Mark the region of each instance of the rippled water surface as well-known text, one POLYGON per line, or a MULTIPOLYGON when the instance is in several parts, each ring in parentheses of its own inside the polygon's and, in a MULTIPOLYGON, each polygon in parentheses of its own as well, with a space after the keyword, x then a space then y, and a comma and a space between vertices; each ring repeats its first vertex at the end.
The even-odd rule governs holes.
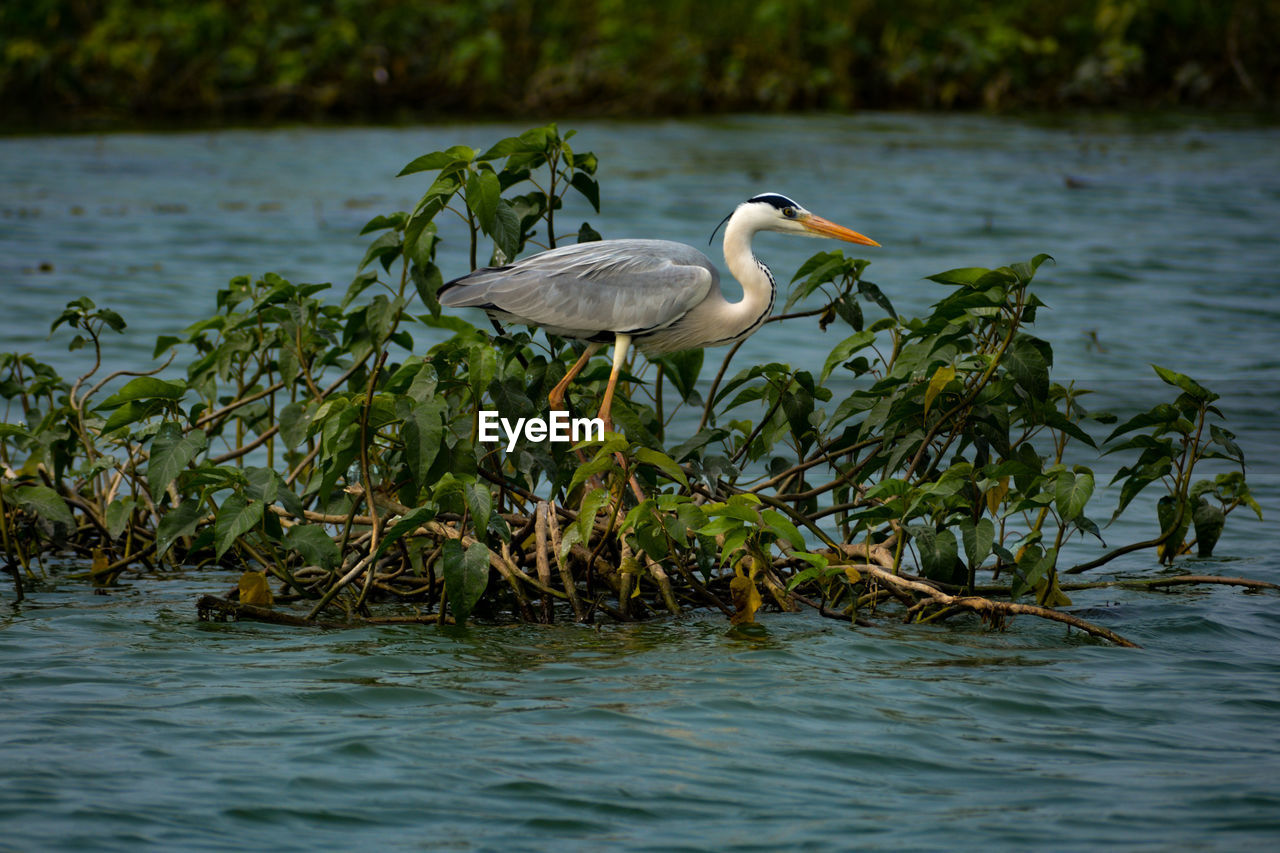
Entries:
MULTIPOLYGON (((14 607, 8 585, 0 597, 0 849, 494 849, 783 850, 1027 848, 1269 849, 1280 841, 1280 596, 1210 587, 1153 595, 1111 590, 1074 593, 1075 611, 1141 642, 1143 650, 1113 649, 1023 617, 998 633, 976 622, 856 629, 807 614, 767 614, 757 629, 732 631, 719 616, 697 615, 640 626, 380 628, 338 633, 195 621, 195 598, 231 587, 230 574, 136 579, 100 595, 55 567, 14 607)), ((924 310, 941 292, 922 277, 953 266, 996 265, 1050 252, 1036 290, 1049 305, 1037 326, 1055 344, 1056 376, 1081 378, 1107 407, 1125 410, 1159 393, 1149 362, 1186 371, 1220 392, 1267 520, 1231 516, 1217 556, 1188 568, 1280 582, 1274 527, 1280 508, 1280 242, 1280 131, 1250 124, 1180 117, 1142 124, 1095 118, 1040 124, 986 117, 869 116, 582 125, 577 142, 601 155, 603 213, 572 204, 561 217, 569 231, 586 218, 606 236, 662 236, 701 245, 732 205, 761 190, 779 191, 882 242, 869 273, 906 313, 924 310)), ((106 353, 110 365, 149 367, 152 341, 203 316, 231 275, 268 271, 345 288, 364 249, 358 230, 373 214, 410 207, 425 184, 391 177, 417 154, 459 142, 482 146, 517 127, 461 125, 429 128, 247 131, 0 139, 0 349, 32 351, 70 373, 84 363, 46 330, 63 303, 83 293, 124 313, 131 330, 106 353)), ((791 322, 758 333, 739 357, 820 364, 835 340, 791 322)), ((819 244, 764 234, 755 249, 783 280, 819 244)), ((1153 534, 1138 510, 1104 531, 1111 545, 1153 534)), ((464 271, 463 239, 446 227, 445 274, 464 271)), ((1154 574, 1149 554, 1110 564, 1109 573, 1154 574)))

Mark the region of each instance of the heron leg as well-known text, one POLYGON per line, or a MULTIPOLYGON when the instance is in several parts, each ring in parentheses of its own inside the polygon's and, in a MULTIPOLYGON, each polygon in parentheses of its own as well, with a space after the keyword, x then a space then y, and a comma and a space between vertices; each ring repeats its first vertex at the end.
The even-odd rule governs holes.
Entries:
POLYGON ((631 336, 624 334, 616 334, 613 356, 613 364, 608 382, 597 417, 604 421, 606 431, 612 431, 613 425, 610 413, 612 400, 618 377, 627 355, 631 341, 631 336))
MULTIPOLYGON (((626 359, 631 341, 631 336, 623 334, 617 334, 615 338, 615 344, 612 369, 599 412, 597 417, 604 421, 606 431, 614 431, 610 411, 618 377, 626 359)), ((637 500, 643 502, 646 498, 643 490, 633 474, 629 479, 629 484, 637 500)), ((619 465, 625 467, 627 463, 625 457, 620 453, 614 453, 619 465)))
POLYGON ((565 410, 564 400, 569 384, 583 370, 590 359, 601 348, 602 344, 593 342, 588 344, 583 353, 562 379, 557 384, 548 395, 551 411, 565 410))

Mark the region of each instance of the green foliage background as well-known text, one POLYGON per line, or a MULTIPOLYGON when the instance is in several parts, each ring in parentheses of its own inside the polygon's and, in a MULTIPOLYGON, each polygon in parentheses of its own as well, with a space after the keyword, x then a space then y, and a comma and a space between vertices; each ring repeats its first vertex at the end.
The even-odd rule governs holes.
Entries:
POLYGON ((28 0, 0 4, 0 106, 12 122, 62 123, 89 120, 327 117, 417 118, 445 114, 673 114, 730 110, 1177 105, 1270 106, 1280 93, 1280 3, 1275 0, 1008 0, 984 3, 856 0, 655 0, 646 4, 613 0, 433 0, 419 3, 285 0, 174 3, 167 0, 28 0))

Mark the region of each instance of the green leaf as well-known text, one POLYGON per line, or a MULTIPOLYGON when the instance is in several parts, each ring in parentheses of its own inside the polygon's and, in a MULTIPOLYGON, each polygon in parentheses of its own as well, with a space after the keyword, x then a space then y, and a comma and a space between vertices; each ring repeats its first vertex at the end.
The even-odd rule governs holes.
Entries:
POLYGON ((458 625, 464 624, 487 587, 489 574, 489 550, 484 544, 476 542, 464 551, 459 540, 450 539, 444 542, 442 548, 442 572, 450 608, 458 625))
POLYGON ((278 423, 282 440, 289 449, 296 449, 305 439, 310 423, 310 418, 307 412, 307 403, 303 401, 295 401, 285 406, 280 412, 278 419, 278 423))
POLYGON ((1094 490, 1095 484, 1092 472, 1084 466, 1076 466, 1074 473, 1066 471, 1061 472, 1057 477, 1055 489, 1055 505, 1063 522, 1069 522, 1081 515, 1094 490))
POLYGON ((444 426, 443 421, 445 407, 443 401, 432 399, 427 402, 414 405, 404 423, 401 434, 405 449, 405 460, 414 479, 419 487, 426 485, 427 476, 443 445, 444 426))
POLYGON ((803 551, 806 547, 803 536, 795 525, 784 514, 772 509, 765 509, 761 511, 762 522, 781 539, 786 540, 792 547, 794 551, 803 551))
POLYGON ((496 355, 493 348, 488 342, 473 345, 470 349, 468 363, 468 368, 472 393, 478 397, 486 392, 496 373, 497 369, 496 355))
POLYGON ((30 437, 33 433, 22 427, 14 424, 6 423, 0 423, 0 439, 15 437, 30 437))
POLYGON ((984 516, 975 524, 967 520, 960 525, 968 565, 972 568, 979 568, 991 553, 995 535, 995 528, 991 519, 984 516))
POLYGON ((582 195, 587 199, 597 213, 600 213, 600 201, 599 184, 583 171, 575 172, 571 180, 571 185, 582 195))
POLYGON ((14 488, 11 493, 15 503, 25 511, 52 523, 64 527, 68 533, 76 528, 74 516, 64 499, 54 489, 41 485, 25 485, 14 488))
POLYGON ((494 220, 501 192, 498 176, 494 172, 487 169, 482 169, 471 173, 468 177, 466 187, 466 202, 468 207, 475 216, 484 234, 492 234, 494 227, 494 220))
POLYGON ((597 488, 584 495, 578 511, 578 518, 576 522, 579 532, 580 541, 585 545, 589 545, 591 535, 599 510, 609 502, 609 494, 607 490, 602 488, 597 488))
POLYGON ((127 325, 121 316, 116 312, 110 309, 104 308, 98 312, 98 316, 103 320, 105 324, 118 333, 123 332, 127 325))
POLYGON ((262 501, 250 501, 238 493, 234 493, 224 500, 218 511, 214 526, 215 557, 220 559, 239 537, 256 527, 262 519, 265 507, 262 501))
MULTIPOLYGON (((401 233, 394 231, 390 231, 383 234, 370 244, 356 270, 362 270, 369 264, 375 260, 379 260, 385 269, 389 269, 392 262, 401 255, 402 247, 401 233)), ((355 281, 348 292, 349 297, 355 295, 351 292, 355 287, 355 281)), ((355 280, 360 282, 360 277, 355 280)))
POLYGON ((284 541, 287 548, 299 554, 307 565, 316 565, 326 570, 331 570, 341 563, 341 555, 337 546, 320 524, 297 524, 288 529, 284 541))
POLYGON ((591 477, 613 469, 617 466, 612 454, 604 454, 593 459, 584 465, 580 465, 575 468, 567 491, 571 492, 591 477))
POLYGON ((659 356, 652 359, 663 365, 665 378, 672 383, 682 400, 689 400, 695 390, 697 380, 704 362, 705 349, 690 349, 659 356))
POLYGON ((158 524, 156 542, 158 558, 163 556, 177 539, 191 535, 203 517, 201 500, 193 498, 185 500, 176 507, 165 513, 158 524))
POLYGON ((423 524, 434 519, 438 511, 437 506, 432 502, 413 509, 401 517, 388 529, 384 533, 376 553, 379 555, 405 535, 405 534, 415 530, 423 524))
POLYGON ((441 271, 435 263, 429 262, 418 263, 411 269, 411 276, 416 291, 423 304, 435 314, 439 314, 440 308, 437 296, 439 290, 443 283, 443 276, 441 271))
POLYGON ((1179 388, 1201 403, 1210 403, 1218 399, 1218 395, 1206 389, 1185 375, 1153 364, 1153 368, 1157 374, 1164 382, 1179 388))
POLYGON ((181 381, 167 381, 153 377, 145 376, 133 379, 105 401, 94 408, 101 411, 120 407, 128 402, 155 399, 180 400, 187 391, 186 383, 181 381))
POLYGON ((635 455, 637 462, 654 466, 660 470, 673 480, 688 488, 688 479, 678 464, 664 453, 650 448, 642 447, 636 450, 635 455))
POLYGON ((487 484, 480 482, 471 482, 466 484, 463 490, 463 496, 471 516, 476 538, 482 542, 486 540, 489 522, 493 504, 493 496, 487 484))
POLYGON ((1213 442, 1222 447, 1229 457, 1243 464, 1244 458, 1243 452, 1235 442, 1235 435, 1229 431, 1211 423, 1210 428, 1211 435, 1213 442))
POLYGON ((1049 365, 1041 349, 1026 337, 1021 337, 1005 352, 1002 362, 1006 369, 1017 385, 1024 389, 1030 397, 1036 400, 1047 399, 1049 387, 1049 365))
POLYGON ((454 170, 466 165, 476 158, 476 151, 466 146, 458 145, 443 151, 433 152, 419 157, 410 162, 398 173, 397 177, 425 171, 449 169, 454 170))
POLYGON ((1015 570, 1014 580, 1011 585, 1011 597, 1015 599, 1037 588, 1049 577, 1050 571, 1056 563, 1058 549, 1050 548, 1047 552, 1038 544, 1031 544, 1024 550, 1015 570))
POLYGON ((1171 471, 1173 466, 1172 460, 1166 459, 1159 462, 1144 466, 1138 471, 1128 476, 1122 485, 1117 508, 1113 513, 1112 520, 1118 517, 1133 499, 1150 484, 1163 477, 1171 471))
POLYGON ((1188 508, 1186 502, 1172 495, 1164 495, 1157 501, 1157 518, 1161 532, 1171 531, 1158 550, 1162 557, 1168 554, 1176 555, 1184 541, 1186 532, 1191 525, 1193 513, 1188 508))
POLYGON ((1196 535, 1197 553, 1199 557, 1210 557, 1225 525, 1225 515, 1221 509, 1212 505, 1206 501, 1201 500, 1194 511, 1192 519, 1196 535))
POLYGON ((836 367, 848 360, 852 354, 873 343, 876 337, 875 333, 869 330, 863 330, 851 335, 831 350, 824 364, 823 370, 820 375, 819 382, 824 382, 836 367))
POLYGON ((547 146, 547 132, 545 128, 536 128, 525 132, 518 136, 504 138, 476 158, 477 160, 490 161, 507 157, 513 154, 521 153, 525 154, 543 152, 547 146))
POLYGON ((162 494, 173 481, 207 445, 207 435, 198 429, 184 435, 182 428, 176 422, 168 421, 160 426, 152 443, 147 470, 148 485, 153 500, 159 501, 162 494))
POLYGON ((501 253, 504 264, 513 260, 520 252, 522 234, 520 219, 512 205, 505 199, 499 199, 495 209, 495 214, 492 228, 489 235, 494 240, 495 248, 501 253))
POLYGON ((460 178, 452 174, 441 174, 431 185, 418 203, 406 231, 423 227, 448 205, 450 201, 463 185, 460 178))
MULTIPOLYGON (((1128 432, 1152 426, 1160 426, 1162 430, 1171 428, 1179 418, 1178 411, 1168 404, 1159 404, 1146 412, 1137 414, 1115 428, 1106 439, 1107 444, 1117 437, 1128 432)), ((1106 452, 1111 453, 1120 448, 1114 448, 1106 452)))
POLYGON ((162 408, 162 404, 154 400, 133 400, 120 405, 107 419, 102 428, 102 432, 106 434, 159 413, 162 408))
POLYGON ((971 285, 991 271, 985 268, 972 267, 968 268, 958 268, 925 277, 928 280, 947 285, 971 285))
POLYGON ((1047 260, 1053 260, 1052 256, 1042 253, 1037 255, 1029 262, 1016 262, 1009 267, 1016 277, 1019 283, 1024 285, 1030 283, 1039 267, 1047 260))
POLYGON ((859 280, 857 284, 857 292, 865 299, 872 302, 880 307, 892 318, 897 318, 897 315, 890 301, 877 285, 869 281, 859 280))
POLYGON ((379 230, 394 229, 399 229, 403 228, 407 219, 407 214, 404 212, 398 212, 389 216, 385 215, 377 215, 364 226, 359 233, 360 236, 379 230))
POLYGON ((945 582, 953 582, 958 555, 957 542, 951 530, 946 528, 939 531, 929 524, 912 526, 908 528, 916 544, 920 557, 922 574, 928 578, 945 582))
POLYGON ((132 497, 128 497, 114 501, 106 507, 105 520, 107 531, 110 537, 116 539, 122 534, 128 522, 136 504, 136 499, 132 497))

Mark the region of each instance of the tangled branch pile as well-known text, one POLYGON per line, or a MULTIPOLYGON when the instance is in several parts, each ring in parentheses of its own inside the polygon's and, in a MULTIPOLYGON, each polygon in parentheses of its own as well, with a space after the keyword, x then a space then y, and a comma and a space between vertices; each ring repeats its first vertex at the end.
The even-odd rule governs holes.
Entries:
MULTIPOLYGON (((1229 515, 1242 505, 1258 511, 1245 480, 1244 458, 1207 389, 1183 374, 1157 367, 1173 398, 1114 426, 1100 449, 1124 455, 1116 516, 1150 485, 1163 487, 1152 538, 1107 551, 1088 563, 1062 568, 1058 557, 1072 537, 1098 538, 1094 473, 1072 455, 1082 445, 1097 453, 1092 426, 1116 421, 1082 406, 1085 391, 1051 380, 1052 347, 1028 331, 1041 304, 1028 287, 1046 255, 998 269, 959 268, 931 277, 944 293, 926 318, 900 318, 881 290, 863 277, 866 261, 820 252, 798 269, 782 319, 845 330, 818 372, 775 362, 733 369, 734 346, 707 382, 700 350, 633 364, 613 415, 623 432, 572 447, 523 439, 496 445, 479 441, 477 412, 494 408, 510 419, 540 415, 548 392, 579 354, 569 343, 520 333, 495 337, 438 310, 435 217, 448 209, 468 222, 473 267, 485 236, 495 259, 514 257, 540 239, 553 246, 563 196, 575 191, 599 209, 595 159, 549 125, 502 141, 484 153, 460 146, 415 159, 404 174, 435 173, 415 210, 374 218, 365 233, 378 233, 340 304, 320 300, 325 285, 296 285, 273 275, 236 279, 217 294, 216 314, 155 346, 170 359, 146 373, 118 371, 100 377, 102 335, 125 328, 123 318, 84 299, 73 300, 52 325, 74 329, 70 347, 94 352, 93 368, 70 384, 28 354, 0 356, 0 392, 9 407, 0 430, 0 533, 10 563, 30 573, 43 554, 61 549, 82 554, 96 583, 165 564, 238 566, 246 570, 235 602, 205 598, 202 611, 316 624, 363 619, 633 619, 709 606, 742 623, 766 606, 789 610, 807 606, 856 623, 881 612, 929 623, 972 612, 997 625, 1017 613, 1053 619, 1118 643, 1124 639, 1062 611, 1072 587, 1061 580, 1142 548, 1167 565, 1192 548, 1210 555, 1229 515), (418 355, 411 332, 428 329, 440 342, 418 355), (271 600, 306 603, 297 613, 262 609, 271 600), (405 607, 371 617, 377 602, 399 602, 405 607), (178 357, 182 378, 158 378, 178 357), (684 440, 667 439, 683 423, 684 440)), ((576 388, 589 409, 608 371, 603 363, 587 370, 576 388)), ((1194 582, 1259 583, 1195 575, 1194 582)), ((578 240, 598 237, 583 223, 578 240)))

